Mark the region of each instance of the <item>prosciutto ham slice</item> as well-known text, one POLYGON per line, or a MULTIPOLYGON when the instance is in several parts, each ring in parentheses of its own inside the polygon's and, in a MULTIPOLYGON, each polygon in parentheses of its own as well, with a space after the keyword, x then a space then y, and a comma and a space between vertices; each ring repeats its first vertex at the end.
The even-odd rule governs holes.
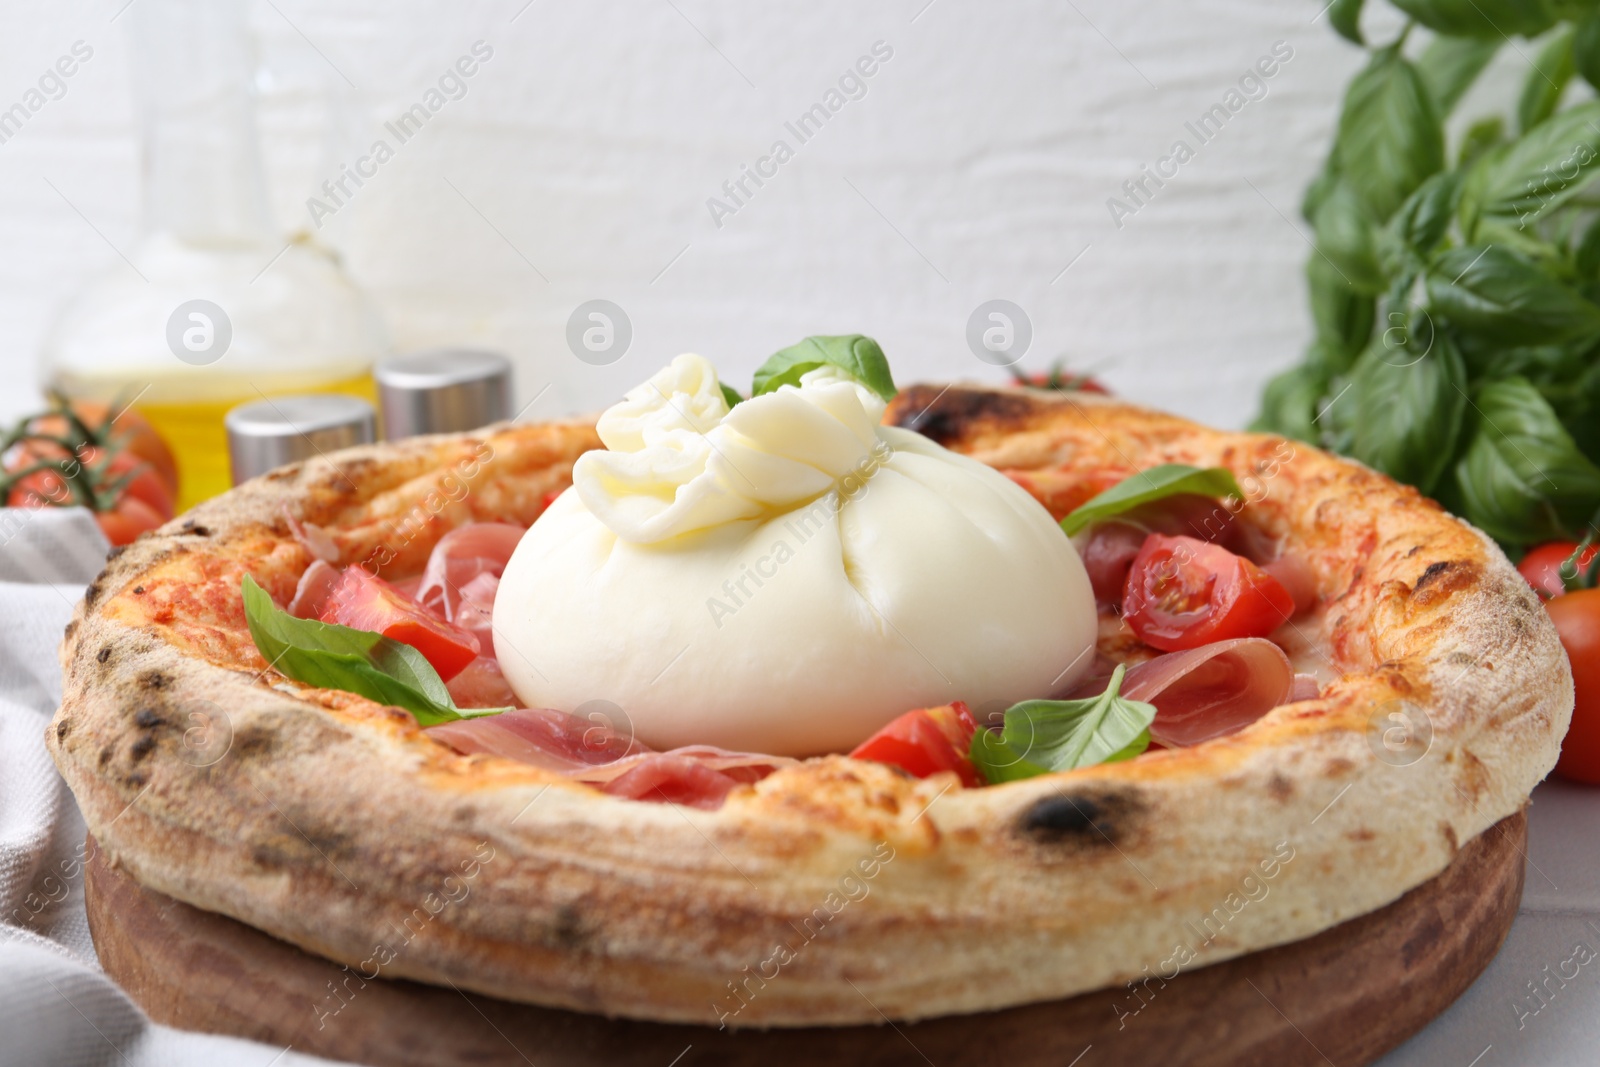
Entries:
MULTIPOLYGON (((1167 747, 1188 747, 1241 730, 1280 705, 1296 699, 1297 678, 1285 653, 1275 644, 1265 638, 1240 638, 1211 643, 1195 649, 1161 655, 1128 669, 1120 690, 1121 696, 1154 705, 1158 712, 1150 728, 1153 741, 1167 747)), ((1067 695, 1070 700, 1103 693, 1108 677, 1097 677, 1079 684, 1067 695)))
POLYGON ((337 543, 331 534, 314 523, 299 521, 285 505, 281 510, 289 528, 292 537, 316 559, 331 564, 336 564, 340 557, 340 551, 337 543))
POLYGON ((1121 521, 1109 521, 1095 525, 1083 546, 1081 556, 1097 602, 1106 605, 1120 604, 1129 571, 1148 535, 1145 529, 1121 521))
POLYGON ((491 708, 515 706, 517 698, 506 681, 497 660, 491 656, 480 654, 458 674, 446 682, 446 688, 459 708, 491 708))
POLYGON ((294 617, 302 619, 318 619, 325 609, 342 574, 340 569, 319 558, 314 560, 302 575, 295 592, 286 609, 294 617))
POLYGON ((1279 582, 1295 602, 1295 612, 1298 616, 1315 606, 1318 595, 1316 574, 1304 558, 1293 554, 1283 554, 1260 564, 1261 568, 1279 582))
POLYGON ((632 738, 569 713, 548 709, 518 709, 500 714, 430 727, 428 734, 464 754, 493 754, 523 762, 593 785, 610 794, 640 800, 675 803, 709 809, 719 807, 734 787, 760 780, 777 769, 797 762, 784 757, 734 752, 706 745, 690 746, 658 753, 632 738))
POLYGON ((485 648, 492 648, 489 621, 498 581, 525 531, 524 527, 505 523, 472 523, 450 531, 435 545, 414 595, 425 608, 448 621, 475 632, 485 648))
POLYGON ((1121 690, 1123 696, 1155 705, 1158 713, 1151 727, 1152 740, 1168 747, 1188 747, 1241 730, 1291 698, 1295 674, 1287 657, 1278 646, 1263 638, 1242 638, 1217 642, 1191 650, 1163 655, 1130 669, 1121 690))

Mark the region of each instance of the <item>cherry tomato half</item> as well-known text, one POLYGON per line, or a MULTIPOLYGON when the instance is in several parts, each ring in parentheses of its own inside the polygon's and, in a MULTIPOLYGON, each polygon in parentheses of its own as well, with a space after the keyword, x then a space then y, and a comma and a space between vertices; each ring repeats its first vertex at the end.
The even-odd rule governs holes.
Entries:
POLYGON ((443 680, 448 681, 468 666, 479 654, 480 644, 474 635, 431 614, 413 599, 359 566, 349 566, 334 586, 319 620, 379 634, 416 648, 435 669, 443 680))
POLYGON ((925 778, 939 771, 954 771, 965 786, 976 787, 986 784, 968 756, 977 725, 968 707, 961 701, 950 705, 910 711, 891 721, 850 753, 851 758, 874 761, 899 767, 918 778, 925 778))
POLYGON ((1571 665, 1576 699, 1570 728, 1563 742, 1555 771, 1564 777, 1589 784, 1600 784, 1600 589, 1589 589, 1566 594, 1548 602, 1546 608, 1559 633, 1571 665))
MULTIPOLYGON (((1565 595, 1562 569, 1565 563, 1578 549, 1578 542, 1566 541, 1545 543, 1530 550, 1518 565, 1518 570, 1531 586, 1545 598, 1555 598, 1565 595)), ((1588 547, 1579 559, 1577 569, 1579 573, 1586 571, 1600 549, 1600 543, 1588 547)))
POLYGON ((1185 650, 1224 639, 1265 636, 1295 614, 1295 601, 1280 582, 1249 561, 1221 547, 1192 537, 1150 534, 1129 571, 1122 599, 1124 619, 1143 642, 1165 651, 1185 650))

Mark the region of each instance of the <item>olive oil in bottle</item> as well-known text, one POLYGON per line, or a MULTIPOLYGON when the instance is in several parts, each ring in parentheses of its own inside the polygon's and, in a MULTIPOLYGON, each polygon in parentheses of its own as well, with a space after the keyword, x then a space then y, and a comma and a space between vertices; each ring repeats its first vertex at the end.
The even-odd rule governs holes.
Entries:
POLYGON ((303 232, 285 237, 271 220, 259 156, 253 98, 254 51, 247 24, 247 0, 142 0, 125 15, 132 39, 132 71, 139 102, 143 170, 142 237, 127 257, 77 295, 59 316, 46 340, 42 377, 48 386, 73 396, 135 406, 165 438, 179 462, 180 510, 226 490, 230 484, 224 414, 239 404, 287 394, 347 393, 375 402, 371 366, 387 347, 380 320, 335 256, 303 232))

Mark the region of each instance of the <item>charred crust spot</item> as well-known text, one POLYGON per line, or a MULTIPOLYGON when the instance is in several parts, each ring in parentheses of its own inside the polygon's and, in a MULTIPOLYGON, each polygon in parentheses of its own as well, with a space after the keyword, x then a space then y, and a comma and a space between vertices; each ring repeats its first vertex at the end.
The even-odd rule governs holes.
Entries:
POLYGON ((162 690, 171 684, 172 678, 159 670, 150 670, 141 674, 138 679, 138 685, 142 688, 154 690, 162 690))
POLYGON ((984 424, 1015 427, 1025 423, 1036 411, 1036 402, 1021 394, 950 388, 942 391, 932 386, 918 385, 903 391, 898 398, 893 425, 920 433, 938 443, 946 445, 968 438, 976 428, 984 424))
POLYGON ((582 927, 582 918, 578 909, 569 903, 558 907, 551 931, 552 939, 559 948, 571 950, 580 948, 587 942, 588 936, 582 927))
POLYGON ((120 557, 127 549, 128 545, 113 546, 108 552, 107 557, 108 561, 114 560, 120 557))
POLYGON ((1405 554, 1405 558, 1410 558, 1423 549, 1425 546, 1421 544, 1418 544, 1409 549, 1405 554))
POLYGON ((58 741, 64 741, 71 728, 71 722, 64 719, 57 723, 55 732, 58 741))
POLYGON ((253 848, 251 854, 251 862, 258 867, 274 869, 284 866, 286 859, 285 855, 279 850, 267 844, 260 844, 253 848))
POLYGON ((155 747, 155 740, 147 735, 137 739, 130 748, 130 755, 133 761, 138 762, 144 760, 155 747))
POLYGON ((1024 812, 1018 822, 1018 833, 1039 844, 1090 847, 1109 847, 1128 836, 1131 824, 1143 807, 1133 796, 1122 793, 1103 793, 1094 795, 1081 794, 1046 797, 1036 802, 1024 812))
POLYGON ((99 576, 87 586, 84 595, 84 603, 87 608, 93 608, 103 591, 102 582, 106 572, 102 572, 99 576))
POLYGON ((192 518, 184 522, 180 528, 182 532, 203 538, 208 538, 212 535, 212 531, 204 525, 195 522, 192 518))
MULTIPOLYGON (((1459 561, 1439 561, 1429 565, 1418 579, 1411 592, 1412 603, 1423 605, 1446 598, 1459 591, 1470 588, 1479 578, 1482 569, 1471 560, 1459 561)), ((1515 597, 1512 602, 1520 602, 1515 597)))
POLYGON ((1281 802, 1286 802, 1294 795, 1294 786, 1292 781, 1286 776, 1280 773, 1274 773, 1269 779, 1267 785, 1267 792, 1272 799, 1281 802))
POLYGON ((112 653, 111 645, 107 645, 102 647, 96 655, 96 659, 99 664, 103 665, 107 664, 111 657, 112 653))
POLYGON ((152 708, 142 708, 135 714, 134 719, 136 725, 143 729, 152 729, 158 726, 166 726, 166 720, 152 708))
POLYGON ((234 736, 232 752, 241 757, 249 758, 269 754, 275 749, 278 737, 271 729, 258 726, 251 726, 240 729, 234 736))
POLYGON ((352 854, 351 840, 348 835, 332 832, 307 833, 305 840, 320 854, 327 857, 338 857, 343 858, 352 854))
POLYGON ((146 591, 143 585, 136 585, 132 591, 134 595, 143 595, 146 591))
POLYGON ((124 780, 129 787, 137 789, 141 788, 148 783, 148 776, 141 772, 134 772, 127 775, 124 780))
POLYGON ((99 767, 104 768, 110 761, 114 755, 114 747, 108 744, 101 749, 99 753, 97 762, 99 767))
POLYGON ((64 639, 70 640, 77 631, 79 624, 79 620, 75 618, 68 622, 64 630, 64 639))
POLYGON ((1422 591, 1431 583, 1439 578, 1454 565, 1452 561, 1438 561, 1429 565, 1417 581, 1412 591, 1413 595, 1422 591))

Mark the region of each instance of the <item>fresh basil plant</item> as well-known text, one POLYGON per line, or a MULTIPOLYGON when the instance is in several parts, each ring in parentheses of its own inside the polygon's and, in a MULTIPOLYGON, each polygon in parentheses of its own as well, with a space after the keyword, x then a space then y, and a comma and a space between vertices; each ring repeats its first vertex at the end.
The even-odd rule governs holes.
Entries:
POLYGON ((1600 101, 1589 99, 1563 107, 1578 79, 1600 88, 1600 6, 1578 0, 1390 0, 1409 20, 1391 40, 1371 41, 1362 29, 1363 0, 1337 0, 1326 10, 1335 32, 1368 50, 1368 62, 1347 87, 1333 144, 1301 207, 1316 239, 1306 270, 1314 338, 1303 361, 1269 381, 1255 426, 1343 452, 1437 497, 1513 550, 1538 541, 1581 536, 1600 504, 1600 190, 1600 101), (1448 142, 1444 121, 1503 47, 1532 58, 1519 94, 1448 142))

